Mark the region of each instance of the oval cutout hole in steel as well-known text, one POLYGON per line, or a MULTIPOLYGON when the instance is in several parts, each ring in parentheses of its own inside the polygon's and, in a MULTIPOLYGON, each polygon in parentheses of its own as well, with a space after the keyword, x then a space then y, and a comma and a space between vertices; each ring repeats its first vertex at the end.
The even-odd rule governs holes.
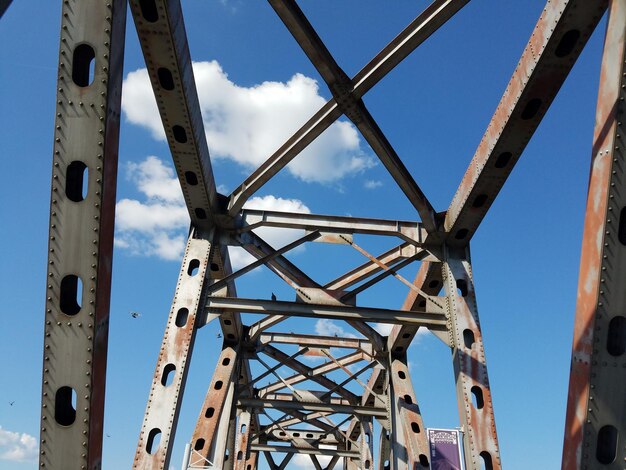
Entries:
POLYGON ((82 280, 77 275, 67 275, 62 279, 60 287, 60 308, 63 313, 72 316, 77 314, 81 310, 82 302, 82 295, 83 291, 82 280))
POLYGON ((475 341, 475 336, 472 330, 468 329, 464 329, 463 334, 464 344, 467 349, 471 349, 475 341))
POLYGON ((224 320, 224 324, 227 325, 231 325, 232 323, 232 321, 230 320, 224 320))
POLYGON ((156 5, 155 0, 140 0, 139 2, 140 8, 142 15, 146 21, 153 23, 157 21, 159 17, 158 12, 156 5))
POLYGON ((411 422, 411 428, 414 433, 416 433, 416 434, 421 432, 420 428, 417 422, 411 422))
POLYGON ((404 399, 406 403, 406 404, 410 405, 413 404, 412 397, 410 395, 406 394, 405 396, 404 394, 404 399))
POLYGON ((198 451, 204 448, 205 443, 205 439, 201 438, 200 438, 198 439, 197 439, 194 445, 194 450, 198 451))
POLYGON ((77 396, 75 390, 68 386, 63 386, 58 389, 55 395, 55 403, 54 416, 57 423, 62 426, 70 426, 75 422, 76 416, 76 410, 77 396))
POLYGON ((222 388, 223 384, 223 382, 221 381, 217 381, 214 386, 215 390, 220 390, 222 388))
POLYGON ((183 144, 187 142, 187 135, 185 130, 182 126, 178 125, 172 126, 172 130, 175 140, 179 143, 183 144))
POLYGON ((406 379, 406 374, 401 370, 399 372, 398 370, 398 375, 402 380, 406 379))
POLYGON ((440 284, 438 280, 433 280, 429 282, 428 286, 430 289, 434 289, 440 286, 438 285, 440 284))
POLYGON ((211 263, 210 266, 211 271, 215 272, 219 271, 219 265, 215 263, 211 263))
POLYGON ((478 409, 482 409, 484 406, 484 402, 483 393, 481 388, 477 386, 473 386, 471 389, 472 397, 472 402, 475 408, 478 409))
POLYGON ((618 239, 622 245, 626 246, 626 207, 624 207, 620 212, 618 227, 618 239))
POLYGON ((169 386, 173 383, 173 379, 175 375, 176 367, 174 364, 169 363, 164 367, 161 379, 161 383, 164 387, 168 387, 169 386))
POLYGON ((198 184, 198 181, 197 176, 194 172, 190 171, 186 171, 188 172, 185 172, 185 179, 188 184, 194 186, 198 184))
POLYGON ((198 273, 200 265, 200 261, 197 259, 192 259, 189 264, 187 272, 188 275, 193 277, 194 276, 198 273))
POLYGON ((175 323, 177 327, 184 327, 187 323, 188 318, 189 314, 189 310, 186 308, 182 308, 178 310, 176 317, 175 323))
POLYGON ((213 407, 209 407, 206 411, 205 414, 205 418, 212 418, 214 415, 215 410, 213 407))
POLYGON ((149 432, 146 444, 146 452, 152 456, 158 450, 160 443, 162 433, 160 429, 154 428, 149 432))
POLYGON ((479 454, 481 458, 481 470, 493 470, 493 464, 491 456, 488 452, 484 451, 479 454))
POLYGON ((425 468, 429 468, 429 462, 428 457, 424 454, 420 454, 419 457, 420 464, 425 468))
POLYGON ((468 293, 468 285, 466 280, 464 279, 457 279, 456 283, 458 294, 462 297, 466 297, 468 293))
POLYGON ((607 336, 607 351, 613 356, 617 357, 623 355, 626 350, 626 317, 622 316, 617 316, 610 320, 607 336))
POLYGON ((580 37, 580 31, 574 29, 568 31, 564 34, 556 48, 555 53, 557 57, 561 58, 565 57, 571 53, 575 47, 580 37))
POLYGON ((598 461, 603 464, 609 464, 614 462, 617 454, 618 434, 618 429, 611 425, 606 425, 600 429, 597 436, 596 457, 598 461))
POLYGON ((521 114, 521 118, 524 120, 528 120, 532 118, 536 115, 540 108, 542 103, 541 99, 537 98, 529 100, 521 114))
POLYGON ((165 90, 170 91, 174 89, 174 82, 172 74, 170 70, 164 67, 162 67, 157 70, 157 75, 160 86, 165 90))
POLYGON ((473 209, 474 208, 479 208, 483 206, 486 202, 488 198, 489 197, 485 194, 479 194, 474 200, 472 204, 473 209))
POLYGON ((307 433, 306 436, 308 438, 314 438, 314 435, 310 433, 307 433))
POLYGON ((227 366, 230 362, 230 358, 224 358, 223 362, 222 360, 222 365, 225 366, 227 366))
POLYGON ((66 172, 66 180, 65 191, 67 198, 74 202, 81 202, 86 198, 88 189, 88 167, 81 161, 73 161, 68 166, 66 172))
POLYGON ((293 437, 300 437, 300 433, 298 432, 294 432, 293 435, 293 437))
POLYGON ((455 235, 455 239, 460 240, 466 238, 467 234, 468 236, 469 231, 468 229, 462 228, 457 231, 455 235))
POLYGON ((206 219, 206 214, 205 210, 200 208, 196 208, 194 211, 195 214, 198 219, 206 219))
POLYGON ((507 166, 512 157, 512 153, 510 152, 503 152, 498 156, 494 165, 495 167, 499 169, 503 168, 507 166))
POLYGON ((95 73, 95 53, 93 48, 89 45, 84 43, 78 45, 74 50, 72 64, 72 79, 75 84, 80 87, 88 87, 93 81, 95 73))

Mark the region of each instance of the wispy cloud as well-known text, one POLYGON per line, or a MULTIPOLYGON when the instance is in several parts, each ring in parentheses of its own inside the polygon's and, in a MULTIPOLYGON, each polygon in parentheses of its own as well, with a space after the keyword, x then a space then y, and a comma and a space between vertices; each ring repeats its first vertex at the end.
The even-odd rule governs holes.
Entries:
POLYGON ((18 462, 28 462, 36 460, 38 453, 37 439, 29 434, 9 431, 4 429, 0 425, 0 459, 18 462))
POLYGON ((366 180, 363 185, 365 189, 375 189, 380 187, 383 185, 382 181, 378 180, 366 180))
MULTIPOLYGON (((249 168, 256 168, 273 153, 325 103, 315 80, 298 73, 286 82, 267 81, 250 87, 242 87, 232 82, 217 61, 193 63, 193 67, 208 145, 214 158, 229 159, 249 168)), ((290 163, 288 169, 292 175, 304 181, 328 183, 362 171, 375 165, 375 160, 361 149, 361 140, 355 127, 347 121, 337 121, 290 163)), ((133 123, 147 128, 156 139, 164 139, 165 135, 146 69, 129 72, 124 82, 123 93, 123 109, 127 119, 133 123)))
MULTIPOLYGON (((156 156, 150 156, 139 163, 129 163, 126 168, 126 177, 141 195, 141 200, 126 198, 119 201, 116 207, 116 247, 138 256, 153 256, 166 260, 180 260, 185 247, 189 218, 178 180, 173 169, 156 156)), ((310 213, 310 209, 301 200, 281 198, 271 195, 251 198, 244 208, 272 211, 282 211, 298 213, 310 213)), ((295 240, 303 235, 302 230, 282 229, 265 227, 254 231, 274 248, 279 248, 295 240)), ((231 263, 234 269, 240 268, 256 260, 241 247, 239 247, 230 247, 231 263)))

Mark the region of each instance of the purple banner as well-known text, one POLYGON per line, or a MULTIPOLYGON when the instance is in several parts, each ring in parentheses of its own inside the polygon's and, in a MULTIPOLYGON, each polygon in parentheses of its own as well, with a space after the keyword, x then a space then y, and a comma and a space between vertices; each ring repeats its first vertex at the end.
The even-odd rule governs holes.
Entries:
POLYGON ((433 470, 465 470, 461 460, 461 442, 459 430, 428 429, 428 437, 431 459, 431 464, 430 468, 433 470))

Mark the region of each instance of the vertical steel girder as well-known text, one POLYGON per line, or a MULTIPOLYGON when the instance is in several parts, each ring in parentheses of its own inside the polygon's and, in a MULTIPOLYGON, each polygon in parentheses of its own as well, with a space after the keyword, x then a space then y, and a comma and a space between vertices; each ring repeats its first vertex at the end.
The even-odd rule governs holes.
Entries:
POLYGON ((602 64, 594 134, 593 149, 580 267, 574 336, 562 466, 562 470, 591 469, 623 469, 626 458, 626 325, 626 298, 623 293, 626 282, 626 189, 624 132, 625 90, 624 66, 626 59, 626 1, 612 0, 610 6, 602 64))
POLYGON ((391 362, 390 379, 393 392, 390 396, 390 405, 396 417, 396 438, 402 436, 403 450, 403 460, 408 466, 407 468, 415 470, 429 468, 429 449, 424 425, 413 387, 405 355, 400 358, 392 358, 391 362))
POLYGON ((53 161, 46 299, 40 450, 39 467, 55 469, 97 469, 101 467, 103 421, 116 187, 122 71, 125 32, 126 2, 122 0, 98 0, 87 3, 77 0, 63 1, 53 161))
POLYGON ((207 392, 205 400, 200 412, 191 441, 193 449, 210 462, 215 463, 218 458, 214 453, 218 442, 218 427, 224 414, 230 415, 230 410, 232 405, 234 386, 239 369, 239 359, 237 350, 225 344, 219 357, 217 366, 207 392))
POLYGON ((201 294, 206 281, 208 266, 211 256, 211 244, 208 240, 196 239, 191 235, 188 241, 183 260, 153 380, 133 465, 137 469, 159 469, 168 468, 172 449, 169 443, 173 442, 188 369, 197 329, 196 317, 202 302, 201 294))
POLYGON ((465 434, 464 445, 466 466, 467 470, 478 470, 482 467, 495 470, 501 470, 501 465, 485 356, 479 321, 469 256, 469 248, 459 249, 448 248, 442 274, 448 299, 450 331, 458 403, 462 426, 465 434))

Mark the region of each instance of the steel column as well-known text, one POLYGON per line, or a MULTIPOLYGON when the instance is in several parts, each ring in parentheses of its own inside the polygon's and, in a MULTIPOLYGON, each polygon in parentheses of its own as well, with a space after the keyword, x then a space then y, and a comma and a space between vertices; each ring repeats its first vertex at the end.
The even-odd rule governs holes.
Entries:
POLYGON ((207 269, 211 255, 211 244, 208 240, 196 239, 192 235, 188 241, 183 260, 153 380, 135 457, 133 467, 137 469, 159 469, 168 468, 175 434, 178 417, 188 369, 197 329, 196 315, 201 304, 201 294, 206 281, 207 269))
POLYGON ((625 91, 624 65, 626 58, 626 1, 614 0, 610 2, 609 17, 605 40, 595 126, 591 169, 581 257, 579 281, 562 466, 563 470, 588 469, 623 469, 626 458, 626 325, 626 297, 623 292, 626 281, 626 201, 625 156, 623 138, 625 130, 623 124, 625 91))
POLYGON ((483 464, 486 469, 501 470, 500 457, 484 350, 469 259, 469 248, 457 250, 448 247, 442 271, 446 293, 449 299, 449 311, 450 333, 458 403, 462 426, 465 433, 464 445, 466 466, 467 470, 479 470, 483 464))
POLYGON ((105 387, 118 152, 120 107, 126 12, 126 2, 122 0, 97 0, 88 3, 70 0, 62 2, 62 14, 52 177, 46 295, 39 468, 64 469, 101 469, 102 439, 105 387))

